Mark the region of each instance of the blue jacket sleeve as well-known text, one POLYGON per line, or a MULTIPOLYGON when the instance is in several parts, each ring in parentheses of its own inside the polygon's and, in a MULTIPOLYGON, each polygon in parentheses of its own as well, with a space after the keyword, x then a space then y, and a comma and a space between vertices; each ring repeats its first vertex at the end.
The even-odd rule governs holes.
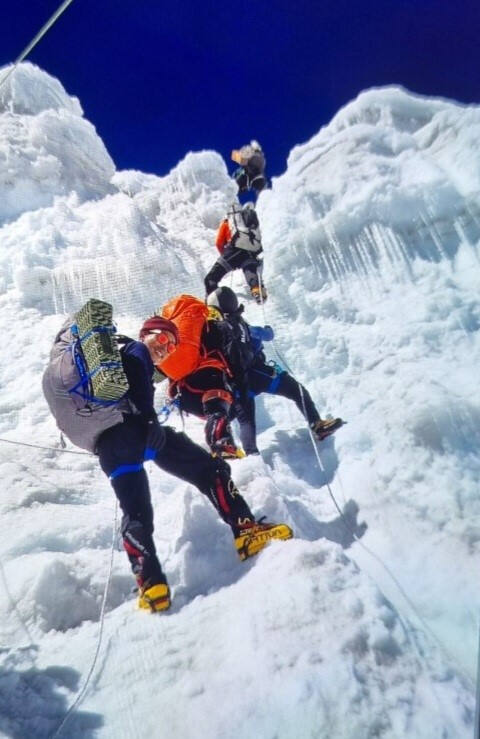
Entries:
POLYGON ((260 342, 265 341, 272 341, 274 337, 274 332, 271 326, 267 325, 263 327, 259 326, 250 326, 250 332, 253 339, 260 342))
POLYGON ((154 412, 154 389, 153 378, 154 366, 147 348, 142 342, 132 340, 125 345, 121 351, 123 365, 129 386, 128 396, 141 414, 150 417, 154 412))

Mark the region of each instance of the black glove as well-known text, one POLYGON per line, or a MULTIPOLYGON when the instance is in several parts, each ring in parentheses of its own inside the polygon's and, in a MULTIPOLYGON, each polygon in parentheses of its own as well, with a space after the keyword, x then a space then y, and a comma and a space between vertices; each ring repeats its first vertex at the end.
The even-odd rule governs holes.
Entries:
POLYGON ((158 451, 162 449, 165 443, 165 431, 159 423, 156 413, 153 413, 148 417, 146 426, 147 430, 146 447, 158 451))

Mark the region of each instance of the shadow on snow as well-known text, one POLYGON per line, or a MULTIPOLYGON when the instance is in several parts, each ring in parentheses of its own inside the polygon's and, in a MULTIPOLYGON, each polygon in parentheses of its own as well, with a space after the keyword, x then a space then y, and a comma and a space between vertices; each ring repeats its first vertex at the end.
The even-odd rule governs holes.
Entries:
MULTIPOLYGON (((0 672, 0 735, 14 739, 24 739, 30 737, 45 739, 54 735, 67 713, 71 701, 58 690, 77 691, 80 676, 78 672, 68 667, 50 667, 41 670, 33 667, 24 670, 18 669, 13 666, 0 672)), ((74 711, 58 736, 82 739, 93 739, 97 729, 103 725, 102 715, 81 711, 74 711)))

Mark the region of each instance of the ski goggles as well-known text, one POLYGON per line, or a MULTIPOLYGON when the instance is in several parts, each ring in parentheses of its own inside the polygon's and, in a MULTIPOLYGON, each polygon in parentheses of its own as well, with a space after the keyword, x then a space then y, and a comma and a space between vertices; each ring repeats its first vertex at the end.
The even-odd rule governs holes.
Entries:
POLYGON ((154 330, 149 331, 149 335, 154 337, 149 341, 159 345, 169 354, 173 353, 176 349, 177 345, 176 341, 171 339, 168 333, 163 330, 154 330))

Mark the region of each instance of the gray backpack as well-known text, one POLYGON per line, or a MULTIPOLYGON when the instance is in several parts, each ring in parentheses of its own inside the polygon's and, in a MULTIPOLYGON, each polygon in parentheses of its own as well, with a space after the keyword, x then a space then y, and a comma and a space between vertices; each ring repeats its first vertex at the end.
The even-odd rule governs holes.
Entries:
MULTIPOLYGON (((125 413, 136 412, 126 395, 128 387, 116 341, 112 340, 113 324, 108 325, 108 319, 103 321, 103 325, 90 325, 87 331, 79 332, 79 319, 85 318, 85 308, 92 305, 90 301, 80 312, 66 321, 55 338, 48 365, 44 373, 42 383, 44 395, 59 428, 72 443, 81 448, 94 453, 99 436, 106 429, 123 422, 125 413), (90 356, 90 365, 97 356, 97 366, 93 369, 86 361, 86 355, 90 356), (94 392, 95 385, 99 388, 103 387, 103 398, 94 392), (96 344, 102 354, 92 354, 96 344)), ((103 301, 96 301, 97 307, 103 301)))
POLYGON ((257 254, 263 250, 259 223, 257 215, 251 203, 246 203, 243 207, 234 203, 227 214, 231 237, 230 245, 257 254))

